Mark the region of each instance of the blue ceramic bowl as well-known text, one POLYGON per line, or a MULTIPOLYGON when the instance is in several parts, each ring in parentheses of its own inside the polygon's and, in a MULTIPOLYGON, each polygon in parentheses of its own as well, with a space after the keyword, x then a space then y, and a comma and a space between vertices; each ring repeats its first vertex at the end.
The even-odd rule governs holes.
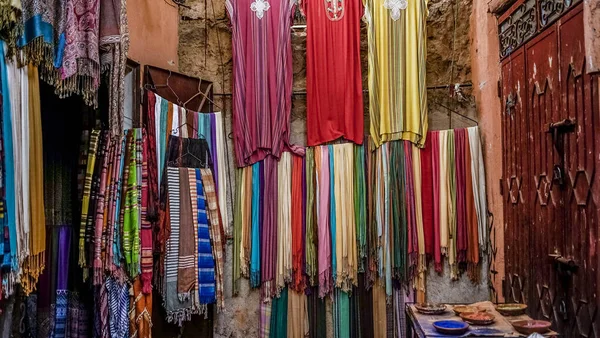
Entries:
POLYGON ((433 325, 437 331, 444 334, 455 335, 459 335, 464 333, 469 329, 469 324, 461 321, 451 320, 441 320, 433 323, 433 325))

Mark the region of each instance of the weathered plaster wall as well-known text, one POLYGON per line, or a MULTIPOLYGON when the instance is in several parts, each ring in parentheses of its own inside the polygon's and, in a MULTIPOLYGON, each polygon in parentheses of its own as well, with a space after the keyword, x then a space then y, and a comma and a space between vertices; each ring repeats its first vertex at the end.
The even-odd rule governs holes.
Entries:
MULTIPOLYGON (((427 75, 430 130, 475 126, 478 116, 474 94, 474 89, 467 85, 457 95, 448 84, 469 84, 472 78, 470 36, 472 0, 429 0, 429 9, 427 46, 428 50, 427 75)), ((179 71, 193 76, 206 78, 214 82, 214 93, 231 93, 231 34, 223 0, 187 0, 186 5, 190 8, 181 8, 179 30, 179 71)), ((226 311, 215 316, 215 337, 254 337, 258 336, 259 311, 259 292, 250 288, 246 279, 239 280, 239 294, 232 298, 231 270, 232 246, 229 242, 227 255, 225 296, 227 307, 226 311)), ((428 300, 435 301, 471 302, 488 299, 487 276, 487 266, 484 262, 482 266, 482 283, 474 286, 466 277, 453 283, 447 274, 439 276, 431 269, 427 278, 428 300)), ((292 33, 294 92, 305 91, 305 31, 299 30, 292 33)), ((306 133, 305 123, 306 113, 306 95, 299 94, 292 97, 291 138, 293 143, 305 145, 306 133)), ((367 89, 367 45, 366 28, 363 23, 361 44, 363 63, 363 86, 367 89)), ((231 96, 215 96, 216 102, 227 115, 227 132, 230 133, 231 96)), ((365 133, 368 132, 368 111, 365 107, 365 133)), ((368 104, 368 95, 364 94, 366 108, 368 104)))
POLYGON ((590 73, 600 71, 600 0, 584 0, 584 29, 585 41, 586 55, 588 55, 588 64, 587 71, 590 73))
POLYGON ((471 33, 472 79, 477 108, 477 112, 482 135, 483 151, 486 173, 486 182, 488 209, 493 215, 493 223, 494 227, 491 234, 494 245, 497 250, 492 260, 492 269, 498 273, 492 279, 493 287, 498 291, 501 301, 501 282, 504 275, 504 227, 502 197, 499 191, 499 180, 502 174, 501 104, 498 97, 497 86, 500 77, 499 48, 497 34, 497 20, 489 11, 489 7, 492 2, 497 6, 498 1, 474 1, 471 19, 471 33))
POLYGON ((178 24, 179 20, 178 7, 169 0, 127 0, 127 11, 130 36, 130 45, 128 57, 137 62, 143 65, 151 65, 167 69, 178 70, 178 24))

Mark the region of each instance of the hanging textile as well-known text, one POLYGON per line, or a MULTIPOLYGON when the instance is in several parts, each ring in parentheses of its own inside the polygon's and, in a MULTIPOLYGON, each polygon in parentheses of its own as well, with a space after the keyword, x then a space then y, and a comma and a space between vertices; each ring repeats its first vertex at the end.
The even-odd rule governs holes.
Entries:
POLYGON ((284 288, 280 293, 280 295, 272 300, 271 314, 271 318, 269 334, 269 338, 287 338, 288 326, 288 289, 284 288))
POLYGON ((259 333, 259 337, 264 338, 270 338, 270 331, 272 311, 271 312, 272 306, 272 301, 268 300, 270 301, 264 302, 260 302, 260 314, 259 333))
POLYGON ((456 209, 457 229, 456 233, 457 237, 457 264, 466 263, 467 243, 466 202, 466 188, 465 149, 466 135, 467 133, 465 129, 457 129, 455 132, 455 162, 456 170, 455 174, 456 180, 456 209))
POLYGON ((253 0, 233 1, 227 0, 226 7, 231 21, 234 71, 233 106, 233 128, 236 162, 239 167, 250 165, 271 155, 278 158, 287 147, 298 154, 304 154, 303 149, 289 145, 292 78, 292 60, 290 31, 295 2, 282 0, 258 1, 253 0))
POLYGON ((132 282, 130 294, 129 317, 129 338, 151 338, 152 319, 151 317, 152 311, 152 294, 146 294, 142 290, 143 287, 139 277, 132 282))
POLYGON ((307 22, 306 36, 307 129, 307 145, 314 146, 342 138, 362 145, 364 131, 363 122, 363 103, 360 46, 360 21, 363 14, 363 6, 360 0, 336 0, 332 1, 302 0, 300 5, 307 22))
MULTIPOLYGON (((238 282, 242 274, 241 262, 245 260, 245 253, 242 247, 243 246, 242 219, 242 208, 243 210, 242 201, 243 201, 242 196, 246 184, 245 179, 245 168, 237 168, 235 171, 235 178, 237 183, 235 189, 234 210, 233 255, 233 291, 234 295, 237 295, 239 291, 239 284, 238 282)), ((244 267, 247 269, 247 264, 244 261, 244 267)), ((243 276, 247 276, 247 272, 243 276)))
POLYGON ((434 234, 434 210, 435 200, 437 196, 434 192, 433 183, 434 185, 434 179, 432 159, 432 143, 433 133, 430 133, 426 140, 420 155, 421 181, 421 205, 425 253, 428 259, 433 258, 435 249, 434 234))
MULTIPOLYGON (((196 203, 197 213, 197 218, 198 230, 197 228, 198 243, 197 247, 198 253, 198 284, 199 300, 200 304, 211 304, 216 302, 216 295, 215 260, 213 256, 213 251, 210 239, 211 239, 209 227, 209 222, 205 195, 200 170, 198 169, 187 169, 195 176, 190 176, 190 182, 195 182, 197 195, 196 203)), ((203 305, 199 312, 207 314, 206 306, 203 305)))
POLYGON ((29 161, 28 172, 24 176, 24 181, 27 181, 29 188, 28 194, 30 199, 28 202, 29 208, 24 210, 26 215, 30 215, 30 232, 28 244, 29 250, 29 254, 25 259, 23 266, 23 276, 21 276, 21 284, 26 295, 30 294, 35 289, 38 278, 45 266, 46 229, 45 224, 44 196, 43 179, 44 175, 43 168, 43 149, 40 102, 39 91, 39 81, 37 68, 30 64, 27 66, 28 86, 28 90, 26 98, 29 104, 28 115, 29 124, 27 133, 21 135, 29 135, 29 149, 25 149, 24 155, 29 161))
POLYGON ((332 288, 331 249, 331 238, 329 222, 329 211, 330 197, 329 192, 330 188, 329 155, 329 148, 326 146, 315 147, 315 160, 317 201, 316 204, 318 207, 317 211, 318 227, 318 249, 319 297, 322 298, 331 292, 332 288))
POLYGON ((411 141, 421 148, 424 144, 428 127, 425 72, 426 62, 426 32, 427 0, 400 1, 364 0, 365 10, 365 20, 368 26, 369 91, 370 133, 377 147, 387 141, 402 139, 411 141))
POLYGON ((287 325, 287 338, 303 338, 307 336, 309 332, 309 327, 307 309, 307 295, 303 292, 299 293, 293 290, 289 290, 288 295, 287 314, 288 312, 287 325))
POLYGON ((208 210, 209 227, 211 243, 213 252, 213 256, 215 260, 216 282, 216 301, 218 311, 223 311, 225 305, 224 300, 224 283, 223 279, 224 269, 224 256, 223 235, 224 233, 222 221, 220 218, 219 206, 212 174, 210 169, 201 168, 200 170, 203 187, 208 210))
POLYGON ((432 131, 428 137, 431 141, 431 154, 433 189, 433 215, 434 267, 437 272, 441 272, 442 268, 442 250, 441 237, 442 233, 441 216, 443 211, 441 210, 442 196, 443 198, 442 191, 445 191, 445 185, 441 186, 441 167, 440 144, 440 133, 442 132, 432 131))
POLYGON ((124 112, 125 92, 125 73, 129 43, 129 36, 127 18, 127 11, 126 0, 99 0, 98 6, 100 7, 99 32, 99 47, 101 71, 108 74, 109 101, 108 116, 113 136, 119 134, 122 129, 124 112))
MULTIPOLYGON (((251 208, 252 206, 251 215, 251 252, 250 273, 251 287, 257 287, 260 285, 261 277, 261 256, 262 252, 259 244, 261 240, 261 229, 260 222, 261 216, 259 205, 262 205, 261 201, 263 196, 260 188, 262 168, 262 163, 256 163, 251 166, 251 175, 252 188, 251 192, 252 196, 251 201, 252 201, 251 208)), ((263 265, 263 269, 267 268, 263 265)))
POLYGON ((353 185, 354 183, 353 172, 354 160, 354 151, 352 143, 338 144, 333 146, 333 160, 335 169, 334 174, 335 216, 335 234, 336 286, 340 288, 346 292, 350 292, 352 285, 357 285, 357 256, 355 215, 352 209, 354 205, 353 185))
MULTIPOLYGON (((122 283, 112 278, 107 278, 104 287, 107 293, 109 308, 108 314, 109 312, 108 322, 110 326, 110 337, 129 337, 129 308, 130 304, 129 293, 129 288, 127 283, 122 283)), ((105 330, 101 331, 105 335, 105 330)))
POLYGON ((489 240, 489 234, 487 224, 487 210, 485 172, 481 145, 478 127, 471 127, 467 128, 471 155, 471 163, 473 186, 473 192, 475 200, 475 207, 477 215, 478 225, 478 231, 480 251, 486 254, 489 240))
POLYGON ((153 233, 152 224, 148 219, 148 207, 149 203, 148 190, 148 163, 149 155, 147 134, 143 130, 142 151, 142 161, 141 184, 141 211, 140 217, 141 227, 140 233, 141 257, 140 262, 141 282, 144 294, 151 294, 152 290, 153 262, 153 233))
MULTIPOLYGON (((229 217, 227 211, 227 198, 229 185, 227 172, 228 162, 227 156, 228 150, 225 141, 225 135, 223 127, 223 117, 220 112, 208 113, 193 112, 168 101, 152 92, 146 91, 147 103, 146 108, 148 117, 146 123, 149 133, 149 145, 155 149, 150 151, 153 156, 149 163, 149 169, 152 174, 149 178, 150 182, 158 182, 156 186, 160 185, 167 146, 166 142, 171 135, 187 138, 206 140, 211 157, 210 166, 213 171, 220 206, 220 212, 227 236, 232 235, 233 231, 229 225, 229 217), (151 171, 156 170, 156 175, 151 171)), ((157 196, 161 188, 157 191, 151 192, 153 204, 158 203, 157 196)), ((155 206, 151 206, 150 210, 155 210, 155 206)), ((154 217, 155 213, 151 213, 150 217, 154 217)))
POLYGON ((305 245, 306 272, 308 279, 309 285, 313 286, 317 284, 318 280, 318 263, 317 246, 318 232, 317 223, 316 196, 317 192, 316 185, 315 158, 315 148, 307 148, 306 151, 305 161, 306 201, 305 224, 306 228, 305 245))
POLYGON ((360 146, 354 146, 354 179, 353 186, 354 206, 356 229, 356 241, 358 248, 358 272, 365 272, 365 267, 364 266, 367 253, 366 244, 366 226, 367 220, 366 207, 365 164, 364 147, 360 146))
POLYGON ((447 206, 448 212, 448 262, 450 266, 450 272, 451 278, 455 279, 458 278, 457 249, 457 234, 456 211, 456 170, 455 147, 455 137, 454 130, 449 130, 446 135, 447 139, 447 147, 446 152, 448 157, 447 178, 446 182, 448 193, 448 202, 447 206))
POLYGON ((304 165, 303 158, 298 156, 292 156, 291 163, 291 196, 290 200, 291 208, 287 210, 291 211, 291 252, 292 260, 291 283, 290 288, 295 291, 302 293, 306 285, 304 278, 305 274, 304 265, 305 260, 304 251, 305 246, 304 243, 304 204, 298 201, 304 201, 303 191, 303 187, 302 183, 304 174, 303 169, 304 165))
MULTIPOLYGON (((264 207, 261 213, 259 210, 259 221, 261 225, 260 232, 260 255, 262 294, 263 299, 270 298, 277 294, 277 285, 276 278, 278 262, 278 205, 279 201, 274 198, 279 190, 278 187, 278 163, 274 157, 268 156, 261 165, 259 182, 259 186, 264 187, 260 196, 259 205, 264 207)), ((273 332, 273 325, 270 330, 273 332)))
POLYGON ((291 187, 292 169, 292 155, 288 152, 284 152, 282 155, 277 167, 278 173, 277 218, 277 273, 276 277, 277 291, 276 295, 278 295, 287 282, 291 281, 292 271, 292 221, 291 217, 292 203, 291 187))
POLYGON ((478 227, 477 218, 472 180, 471 158, 470 143, 467 132, 464 153, 465 151, 464 162, 466 175, 465 176, 465 182, 466 202, 465 200, 467 235, 467 250, 466 254, 467 268, 468 275, 472 282, 479 283, 480 279, 479 262, 478 227))

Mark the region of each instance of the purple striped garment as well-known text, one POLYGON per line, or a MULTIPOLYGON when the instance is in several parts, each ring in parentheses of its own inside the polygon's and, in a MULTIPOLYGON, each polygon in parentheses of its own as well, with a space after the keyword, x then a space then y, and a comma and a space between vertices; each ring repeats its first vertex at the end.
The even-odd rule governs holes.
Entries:
POLYGON ((300 155, 304 155, 304 150, 289 144, 289 124, 291 105, 292 71, 291 36, 290 32, 296 0, 227 0, 226 5, 232 25, 233 67, 234 78, 233 101, 233 128, 236 162, 239 167, 250 165, 265 158, 269 153, 279 159, 282 151, 288 148, 300 155))

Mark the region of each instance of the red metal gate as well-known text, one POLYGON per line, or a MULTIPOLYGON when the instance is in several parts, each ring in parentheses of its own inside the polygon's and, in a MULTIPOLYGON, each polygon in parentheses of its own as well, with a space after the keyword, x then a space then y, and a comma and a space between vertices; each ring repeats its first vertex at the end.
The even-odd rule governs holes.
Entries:
POLYGON ((503 177, 502 183, 504 193, 506 274, 504 291, 507 301, 526 302, 533 318, 551 320, 556 330, 569 337, 600 337, 600 321, 598 293, 598 223, 600 208, 600 176, 595 175, 596 164, 600 164, 600 122, 598 74, 587 74, 585 70, 582 5, 568 0, 530 0, 517 2, 508 12, 500 17, 500 34, 502 63, 503 177))

